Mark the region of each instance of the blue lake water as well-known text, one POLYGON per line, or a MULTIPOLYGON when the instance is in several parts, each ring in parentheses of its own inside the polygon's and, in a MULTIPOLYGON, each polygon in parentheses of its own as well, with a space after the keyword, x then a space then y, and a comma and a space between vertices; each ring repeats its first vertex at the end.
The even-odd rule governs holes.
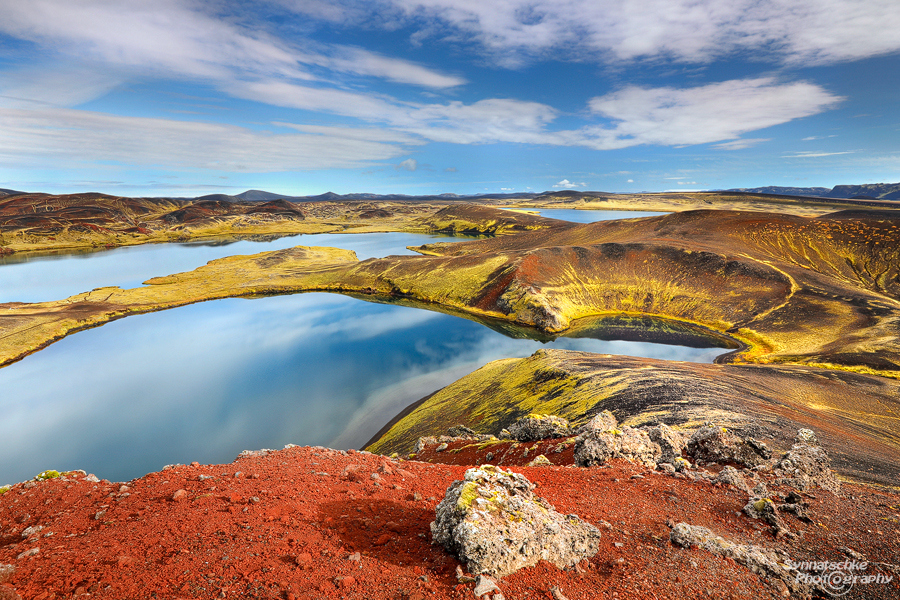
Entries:
MULTIPOLYGON (((358 447, 409 404, 495 359, 527 356, 542 346, 677 360, 710 362, 724 350, 635 342, 561 338, 547 343, 508 337, 478 323, 458 317, 405 306, 377 304, 335 294, 309 293, 253 299, 226 299, 128 318, 72 335, 0 371, 0 484, 24 480, 45 469, 84 469, 111 480, 128 480, 172 463, 231 461, 242 449, 278 448, 288 443, 346 448, 358 447)), ((356 250, 361 258, 406 253, 405 246, 426 243, 430 237, 404 234, 333 235, 326 243, 320 236, 302 236, 244 247, 156 246, 185 256, 148 259, 135 250, 24 263, 31 266, 56 264, 61 273, 44 272, 34 285, 42 299, 65 297, 77 281, 56 281, 77 265, 99 280, 70 293, 101 285, 133 285, 132 261, 148 270, 136 279, 187 270, 218 256, 261 251, 296 245, 332 245, 356 250), (83 266, 106 257, 120 256, 125 266, 113 261, 102 281, 103 267, 93 272, 83 266)), ((0 281, 10 266, 0 266, 0 281)))
POLYGON ((659 216, 669 213, 658 212, 636 211, 611 211, 589 210, 567 209, 524 209, 529 211, 533 211, 541 216, 578 223, 590 223, 600 221, 644 217, 659 216))

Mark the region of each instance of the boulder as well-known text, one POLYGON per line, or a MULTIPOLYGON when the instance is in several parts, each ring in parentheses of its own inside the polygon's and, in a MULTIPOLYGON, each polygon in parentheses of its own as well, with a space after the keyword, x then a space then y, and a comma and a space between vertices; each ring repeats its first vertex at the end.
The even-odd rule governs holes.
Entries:
POLYGON ((659 445, 661 453, 659 460, 660 462, 674 464, 676 459, 681 457, 686 447, 686 441, 681 433, 664 424, 658 424, 645 430, 653 442, 659 445))
POLYGON ((577 465, 582 466, 590 466, 602 464, 613 458, 620 458, 650 466, 655 466, 660 456, 659 444, 653 443, 645 431, 632 428, 628 426, 605 431, 593 430, 583 435, 583 439, 575 449, 574 457, 577 465))
POLYGON ((725 466, 718 475, 716 481, 724 484, 729 485, 746 492, 750 493, 750 488, 742 474, 738 470, 731 466, 725 466))
POLYGON ((537 441, 550 438, 568 437, 572 432, 568 421, 564 418, 552 415, 536 414, 530 414, 520 418, 508 428, 510 437, 518 441, 537 441))
POLYGON ((693 433, 687 444, 686 453, 696 459, 719 463, 732 463, 747 467, 753 467, 763 464, 772 455, 764 445, 750 438, 744 439, 740 438, 725 428, 708 423, 693 433))
POLYGON ((596 415, 589 421, 578 429, 577 433, 587 433, 593 431, 606 431, 616 429, 618 425, 618 422, 614 415, 608 410, 604 410, 596 415))
POLYGON ((600 534, 596 528, 575 516, 558 513, 549 503, 533 494, 534 485, 521 475, 489 465, 467 470, 463 481, 454 481, 436 510, 436 519, 431 524, 432 539, 465 563, 470 573, 502 577, 545 560, 561 568, 571 567, 583 559, 591 557, 598 551, 600 534))
POLYGON ((810 429, 800 429, 795 439, 794 445, 775 465, 774 470, 778 483, 790 486, 802 491, 816 486, 836 494, 840 494, 840 484, 830 467, 830 460, 825 450, 821 447, 815 434, 810 429))

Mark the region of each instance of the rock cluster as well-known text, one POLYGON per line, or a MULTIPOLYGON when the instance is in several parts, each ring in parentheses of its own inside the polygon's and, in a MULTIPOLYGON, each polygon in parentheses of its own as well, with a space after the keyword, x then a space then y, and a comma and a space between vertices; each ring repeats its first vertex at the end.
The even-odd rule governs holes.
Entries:
POLYGON ((536 441, 545 439, 570 436, 572 432, 568 420, 554 415, 534 414, 529 414, 517 420, 508 430, 510 437, 518 441, 536 441))
POLYGON ((670 539, 674 544, 686 548, 697 546, 709 552, 729 558, 745 566, 755 573, 787 588, 793 596, 808 597, 812 591, 810 586, 797 578, 798 571, 790 566, 774 552, 758 546, 746 544, 737 544, 715 534, 707 528, 678 522, 671 530, 670 539))
POLYGON ((708 423, 693 433, 687 443, 686 449, 688 454, 696 459, 718 463, 733 463, 750 468, 763 464, 771 457, 771 453, 765 445, 750 438, 741 439, 725 428, 708 423))
POLYGON ((533 494, 534 485, 521 475, 489 465, 467 470, 463 481, 454 481, 436 510, 436 520, 430 525, 433 539, 465 563, 470 573, 502 577, 545 559, 560 568, 571 567, 583 559, 591 557, 598 551, 600 532, 574 515, 563 515, 554 510, 545 500, 533 494))
POLYGON ((834 475, 830 467, 830 460, 825 450, 821 447, 815 434, 810 429, 800 429, 790 451, 786 452, 776 464, 774 470, 775 475, 779 477, 778 482, 795 488, 802 491, 816 486, 836 494, 840 494, 840 483, 834 475))
POLYGON ((659 445, 652 441, 646 431, 640 430, 625 425, 620 428, 610 429, 605 431, 593 430, 583 434, 583 439, 576 448, 574 457, 576 462, 579 466, 590 466, 604 463, 613 458, 621 458, 651 466, 655 466, 661 454, 659 445))

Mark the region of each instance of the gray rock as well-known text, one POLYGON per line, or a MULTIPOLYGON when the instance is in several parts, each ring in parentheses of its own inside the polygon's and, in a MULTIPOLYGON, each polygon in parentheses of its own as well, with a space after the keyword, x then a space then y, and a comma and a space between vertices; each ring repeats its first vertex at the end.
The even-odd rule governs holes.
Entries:
POLYGON ((748 493, 750 490, 749 486, 740 471, 731 466, 725 466, 719 474, 716 480, 718 482, 733 486, 748 493))
POLYGON ((578 428, 577 433, 587 433, 593 431, 604 431, 616 429, 618 425, 618 421, 609 410, 604 410, 593 417, 590 421, 578 428))
POLYGON ((473 593, 478 598, 487 594, 490 594, 494 592, 500 592, 500 589, 494 580, 483 575, 478 575, 475 582, 476 584, 473 593))
POLYGON ((778 477, 777 482, 803 491, 816 486, 840 495, 840 483, 834 475, 830 467, 830 460, 825 450, 820 446, 814 433, 807 429, 800 429, 792 447, 776 464, 774 468, 774 474, 778 477))
POLYGON ((471 438, 473 439, 477 437, 477 435, 475 431, 465 426, 460 424, 449 428, 447 432, 448 436, 459 438, 471 438))
POLYGON ((759 449, 760 444, 754 440, 740 438, 725 428, 708 423, 694 432, 687 443, 686 453, 696 459, 719 463, 733 463, 747 467, 753 467, 764 463, 766 459, 764 455, 769 450, 763 446, 764 450, 759 449))
POLYGON ((686 447, 686 442, 684 436, 679 432, 672 429, 668 426, 664 424, 658 424, 645 430, 652 441, 659 445, 661 453, 660 458, 660 462, 670 463, 674 463, 675 459, 681 457, 686 447))
POLYGON ((454 481, 436 510, 436 519, 431 525, 433 540, 464 561, 470 573, 502 577, 545 559, 560 568, 570 567, 598 552, 600 532, 574 515, 561 515, 543 499, 533 495, 534 485, 523 476, 489 465, 467 470, 463 481, 454 481))
POLYGON ((550 438, 566 437, 572 433, 571 427, 566 419, 554 415, 530 414, 520 418, 508 428, 510 437, 518 441, 537 441, 550 438))
POLYGON ((748 502, 743 508, 743 512, 751 518, 763 520, 772 526, 776 533, 781 532, 787 532, 787 528, 781 519, 778 508, 772 500, 768 498, 757 498, 751 497, 748 502))
POLYGON ((708 528, 681 523, 677 523, 670 532, 670 539, 674 544, 686 548, 697 546, 709 552, 729 558, 774 583, 780 581, 797 597, 808 597, 813 590, 810 585, 804 583, 798 578, 799 572, 784 561, 774 552, 758 546, 737 544, 716 535, 708 528))
POLYGON ((613 458, 620 458, 650 466, 655 466, 660 456, 660 450, 658 445, 651 441, 648 435, 645 431, 632 428, 627 425, 620 428, 604 431, 594 430, 584 434, 583 439, 576 447, 574 455, 576 463, 580 466, 590 466, 602 464, 613 458))

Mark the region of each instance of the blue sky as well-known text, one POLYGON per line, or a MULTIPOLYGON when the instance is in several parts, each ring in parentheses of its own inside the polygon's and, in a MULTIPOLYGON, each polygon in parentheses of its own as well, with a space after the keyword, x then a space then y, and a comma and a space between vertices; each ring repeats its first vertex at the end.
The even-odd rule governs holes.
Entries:
POLYGON ((259 189, 299 195, 330 191, 420 194, 583 189, 620 192, 770 186, 832 187, 837 184, 900 181, 900 5, 894 0, 289 0, 252 1, 206 0, 0 0, 0 187, 59 193, 93 191, 136 196, 191 196, 259 189))

